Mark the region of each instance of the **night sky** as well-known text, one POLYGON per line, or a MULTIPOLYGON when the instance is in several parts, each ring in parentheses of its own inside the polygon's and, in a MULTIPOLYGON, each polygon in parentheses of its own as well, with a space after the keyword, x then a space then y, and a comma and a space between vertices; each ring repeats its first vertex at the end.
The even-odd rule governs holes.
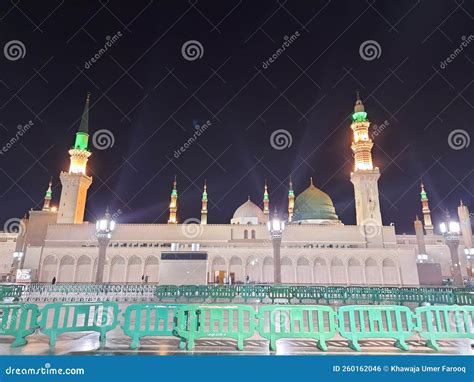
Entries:
POLYGON ((287 183, 291 173, 296 194, 307 188, 311 175, 316 185, 331 196, 340 219, 346 224, 356 223, 350 172, 352 168, 350 117, 358 89, 372 124, 381 126, 374 137, 373 160, 382 172, 379 184, 384 224, 396 223, 397 233, 412 232, 414 216, 421 213, 419 186, 421 177, 426 185, 435 224, 440 222, 447 207, 454 215, 460 198, 474 211, 473 133, 474 85, 474 1, 325 1, 74 1, 0 1, 0 147, 16 135, 18 125, 34 124, 14 145, 0 154, 0 223, 23 214, 31 208, 40 208, 49 179, 53 175, 53 204, 58 204, 60 189, 59 172, 69 168, 68 150, 73 143, 87 92, 91 91, 89 173, 94 178, 88 194, 86 220, 94 221, 109 205, 112 212, 120 210, 119 223, 166 223, 173 176, 178 175, 179 221, 200 217, 202 184, 207 178, 209 198, 209 223, 228 223, 235 209, 250 196, 255 203, 262 205, 264 178, 268 179, 271 210, 287 211, 287 183), (93 133, 105 128, 113 139, 113 146, 99 151, 93 144, 93 133), (278 151, 271 145, 270 136, 281 128, 291 137, 291 146, 278 151), (208 120, 212 124, 178 159, 173 154, 208 120), (191 40, 199 41, 203 49, 197 57, 183 56, 182 45, 191 40), (19 57, 7 57, 3 47, 14 39, 26 47, 19 57), (107 42, 111 46, 93 63, 89 62, 107 42), (366 42, 377 50, 371 56, 359 47, 366 42), (285 50, 272 62, 265 63, 286 42, 285 50))

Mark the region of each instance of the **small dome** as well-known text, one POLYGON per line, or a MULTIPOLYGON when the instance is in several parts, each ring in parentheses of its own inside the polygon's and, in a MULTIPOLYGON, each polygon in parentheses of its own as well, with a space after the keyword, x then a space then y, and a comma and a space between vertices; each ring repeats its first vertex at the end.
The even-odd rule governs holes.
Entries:
POLYGON ((314 186, 311 179, 311 185, 296 197, 294 207, 294 212, 293 223, 303 222, 317 224, 327 224, 340 223, 332 201, 329 195, 314 186))
POLYGON ((232 224, 257 224, 265 222, 265 216, 263 212, 256 204, 251 201, 249 196, 249 198, 247 201, 237 208, 235 212, 231 221, 232 224))

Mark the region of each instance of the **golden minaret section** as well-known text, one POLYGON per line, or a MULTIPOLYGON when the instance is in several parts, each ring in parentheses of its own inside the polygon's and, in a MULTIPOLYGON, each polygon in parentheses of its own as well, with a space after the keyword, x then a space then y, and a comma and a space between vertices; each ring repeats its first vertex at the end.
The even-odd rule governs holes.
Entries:
POLYGON ((208 213, 207 206, 207 201, 208 203, 207 194, 207 182, 205 179, 204 186, 204 187, 202 195, 202 199, 201 218, 201 223, 202 225, 206 225, 207 223, 207 211, 208 213))
POLYGON ((176 175, 173 183, 173 187, 171 195, 171 199, 169 209, 169 217, 168 224, 176 224, 177 222, 177 201, 178 197, 177 190, 177 184, 176 175))
POLYGON ((372 156, 371 151, 373 146, 373 142, 369 135, 369 131, 370 123, 367 117, 367 113, 365 111, 364 106, 357 92, 357 98, 352 117, 351 129, 353 130, 353 141, 351 146, 354 156, 354 171, 363 170, 373 170, 372 156))
POLYGON ((425 230, 427 234, 433 234, 434 230, 433 224, 432 223, 431 214, 429 206, 429 200, 426 192, 423 183, 421 183, 421 189, 420 193, 422 206, 422 210, 424 223, 425 230))
POLYGON ((288 200, 288 222, 291 223, 293 218, 294 212, 294 206, 295 196, 294 192, 293 187, 291 176, 290 177, 289 183, 288 200))

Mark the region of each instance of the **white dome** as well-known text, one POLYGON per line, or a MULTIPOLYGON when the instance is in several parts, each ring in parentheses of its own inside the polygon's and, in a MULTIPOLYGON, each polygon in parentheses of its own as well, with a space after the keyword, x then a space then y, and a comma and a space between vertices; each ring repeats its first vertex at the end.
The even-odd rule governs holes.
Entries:
POLYGON ((231 221, 232 224, 257 224, 264 223, 266 219, 264 214, 262 210, 254 203, 249 198, 247 201, 237 208, 235 212, 231 221))

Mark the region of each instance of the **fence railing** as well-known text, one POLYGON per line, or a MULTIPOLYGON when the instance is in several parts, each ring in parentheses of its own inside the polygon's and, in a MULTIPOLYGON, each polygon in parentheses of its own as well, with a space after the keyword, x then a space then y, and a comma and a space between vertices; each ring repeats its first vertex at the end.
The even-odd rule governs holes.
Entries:
POLYGON ((256 284, 218 285, 179 285, 123 284, 38 284, 20 285, 16 284, 0 285, 0 300, 7 297, 26 302, 67 302, 121 301, 130 302, 152 301, 197 303, 214 302, 242 302, 255 301, 267 303, 279 302, 298 303, 309 303, 374 304, 415 304, 422 305, 426 303, 449 305, 453 304, 462 305, 474 305, 474 290, 466 288, 435 287, 390 287, 334 286, 302 285, 260 285, 256 284))
MULTIPOLYGON (((180 305, 162 304, 131 304, 125 311, 121 327, 124 333, 132 339, 130 347, 134 349, 140 346, 140 338, 149 336, 178 338, 182 349, 192 350, 197 339, 218 339, 229 338, 237 341, 237 349, 242 350, 246 340, 257 335, 269 341, 270 350, 276 350, 278 339, 302 339, 315 340, 318 348, 324 351, 328 349, 327 341, 340 336, 348 340, 350 348, 360 352, 359 339, 394 339, 396 348, 409 351, 407 340, 417 334, 427 340, 426 345, 439 352, 440 347, 437 341, 447 339, 474 339, 474 307, 453 305, 417 307, 413 312, 408 307, 389 305, 353 305, 343 306, 336 310, 329 306, 313 305, 265 305, 255 308, 249 305, 237 304, 184 304, 180 305)), ((50 337, 50 345, 54 347, 58 336, 64 333, 94 331, 99 333, 101 344, 105 344, 107 332, 115 329, 119 323, 119 308, 117 302, 101 302, 97 303, 60 303, 46 304, 41 310, 35 304, 0 304, 0 336, 12 336, 16 339, 10 346, 20 346, 26 344, 26 337, 38 330, 50 337)))

